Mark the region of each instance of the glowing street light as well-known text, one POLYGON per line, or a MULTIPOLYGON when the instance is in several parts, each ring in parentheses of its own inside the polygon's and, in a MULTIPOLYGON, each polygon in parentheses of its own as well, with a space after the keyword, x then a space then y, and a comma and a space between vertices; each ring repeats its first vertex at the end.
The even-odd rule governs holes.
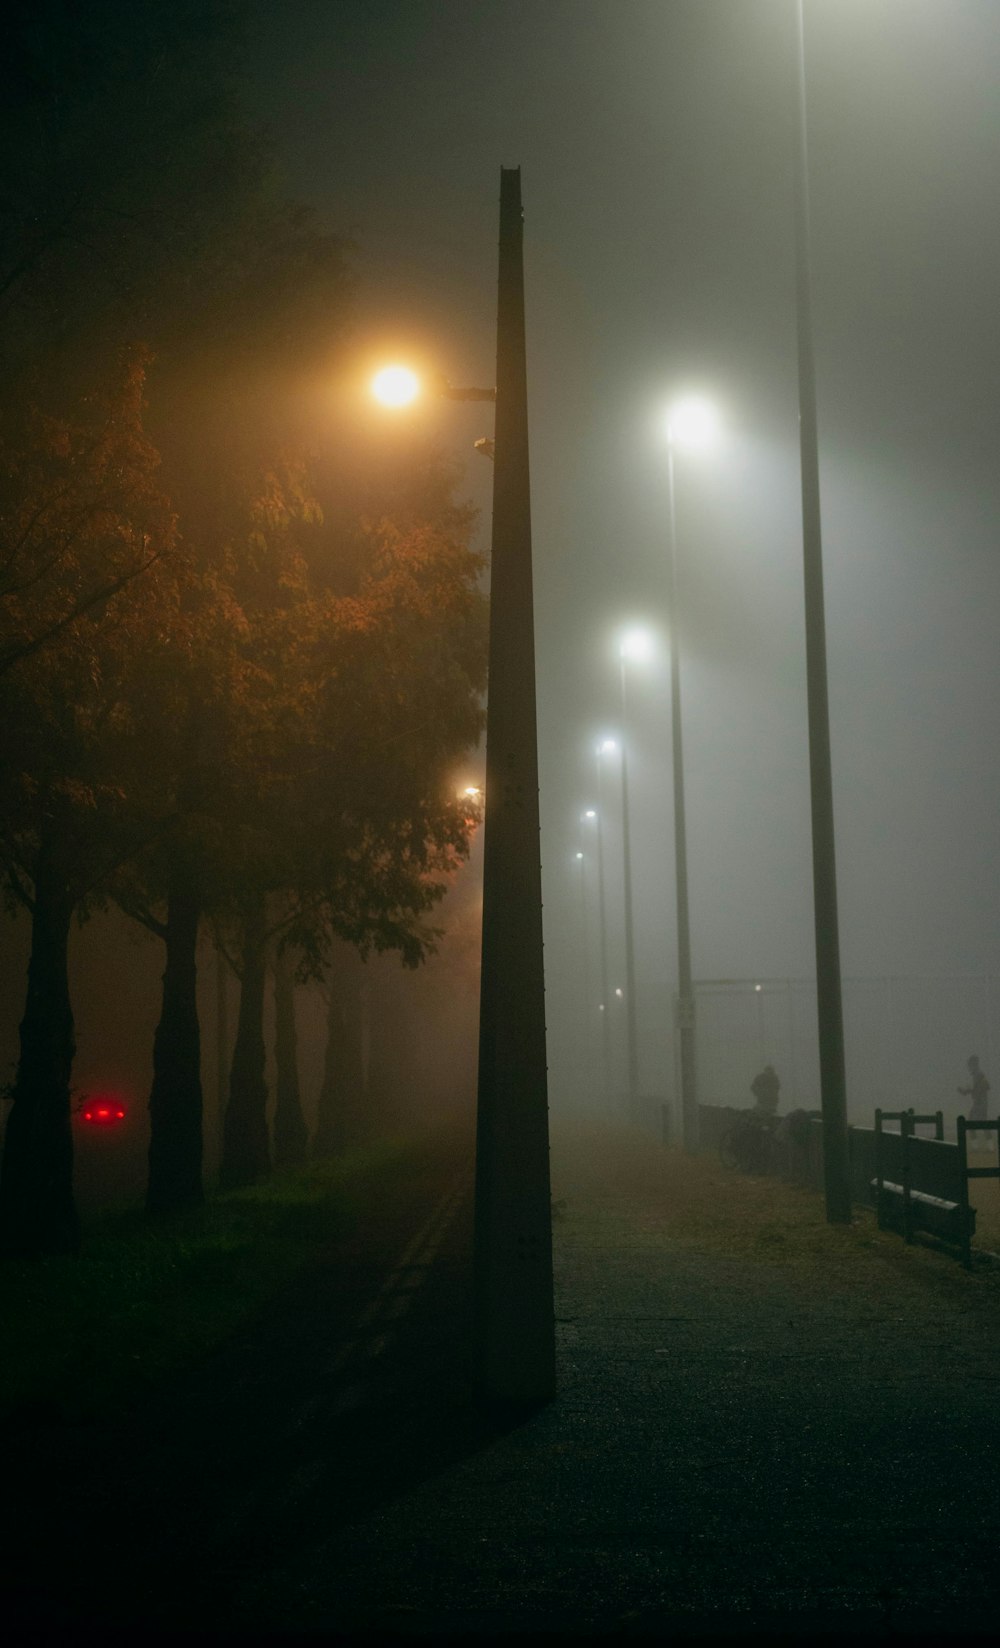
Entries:
MULTIPOLYGON (((433 392, 447 399, 465 401, 496 402, 496 388, 489 387, 456 386, 440 373, 431 374, 427 384, 412 368, 400 363, 392 363, 381 368, 371 380, 371 392, 380 403, 389 408, 399 408, 409 405, 429 388, 433 392)), ((493 456, 493 442, 485 437, 475 443, 477 450, 487 450, 486 455, 493 456)))
POLYGON ((620 659, 640 663, 649 661, 655 652, 652 634, 644 628, 635 627, 625 632, 620 643, 620 659))
POLYGON ((672 448, 694 453, 710 449, 715 443, 718 436, 719 420, 717 411, 713 403, 701 396, 689 396, 678 400, 670 409, 667 420, 667 439, 672 448))
POLYGON ((411 369, 403 365, 393 364, 382 368, 372 379, 371 390, 377 400, 383 405, 390 408, 400 408, 411 404, 421 393, 421 381, 411 369))

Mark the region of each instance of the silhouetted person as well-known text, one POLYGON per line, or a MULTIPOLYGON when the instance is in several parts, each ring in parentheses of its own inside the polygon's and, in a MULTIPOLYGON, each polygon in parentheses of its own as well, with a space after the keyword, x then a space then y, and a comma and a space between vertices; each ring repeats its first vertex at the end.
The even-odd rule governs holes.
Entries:
MULTIPOLYGON (((967 1087, 960 1086, 957 1090, 960 1095, 972 1098, 967 1119, 970 1124, 978 1120, 983 1121, 987 1120, 987 1096, 991 1086, 980 1067, 978 1055, 970 1055, 967 1061, 967 1067, 970 1073, 971 1085, 967 1087)), ((978 1133, 976 1147, 980 1149, 984 1136, 988 1144, 988 1136, 978 1133)))
POLYGON ((761 1115, 773 1117, 777 1110, 779 1100, 780 1082, 773 1066, 769 1064, 754 1079, 750 1086, 755 1099, 755 1109, 761 1115))

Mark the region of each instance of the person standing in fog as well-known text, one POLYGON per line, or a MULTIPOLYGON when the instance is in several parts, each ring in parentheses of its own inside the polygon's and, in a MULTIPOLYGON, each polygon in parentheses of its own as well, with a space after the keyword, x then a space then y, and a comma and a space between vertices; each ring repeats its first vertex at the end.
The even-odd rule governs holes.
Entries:
POLYGON ((759 1114, 773 1117, 778 1109, 780 1081, 773 1066, 769 1063, 754 1079, 750 1086, 756 1102, 755 1108, 759 1114))
MULTIPOLYGON (((967 1061, 967 1067, 970 1073, 971 1085, 967 1087, 960 1086, 957 1090, 960 1095, 970 1097, 971 1101, 967 1120, 971 1125, 976 1121, 987 1121, 987 1098, 990 1088, 990 1084, 980 1066, 978 1055, 970 1055, 967 1061)), ((977 1136, 976 1148, 980 1148, 985 1136, 981 1133, 977 1136)))

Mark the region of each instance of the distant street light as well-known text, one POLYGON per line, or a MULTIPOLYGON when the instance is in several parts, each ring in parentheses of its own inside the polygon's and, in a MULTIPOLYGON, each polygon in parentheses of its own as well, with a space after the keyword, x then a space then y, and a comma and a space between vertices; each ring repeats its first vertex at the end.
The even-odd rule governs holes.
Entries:
POLYGON ((627 1082, 629 1119, 634 1125, 639 1119, 639 1082, 633 898, 628 784, 627 665, 629 661, 644 661, 651 656, 653 648, 652 638, 646 630, 632 629, 623 636, 620 646, 620 706, 622 737, 620 762, 622 807, 624 908, 626 976, 625 993, 627 1048, 627 1082))
POLYGON ((669 413, 667 428, 667 455, 669 539, 667 565, 668 585, 667 593, 670 661, 676 905, 678 955, 677 1025, 679 1045, 679 1080, 683 1145, 688 1154, 698 1149, 698 1110, 696 1056, 696 1011, 692 977, 684 789, 677 564, 677 540, 674 460, 675 448, 693 451, 704 450, 712 443, 717 427, 717 415, 709 402, 693 397, 678 401, 669 413))

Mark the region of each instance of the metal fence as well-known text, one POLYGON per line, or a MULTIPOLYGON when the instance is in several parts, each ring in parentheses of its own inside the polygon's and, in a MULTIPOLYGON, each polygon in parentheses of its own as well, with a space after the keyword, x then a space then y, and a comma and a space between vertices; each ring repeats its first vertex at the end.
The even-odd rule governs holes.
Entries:
MULTIPOLYGON (((974 975, 913 978, 844 978, 842 987, 849 1120, 870 1123, 874 1108, 943 1110, 949 1135, 958 1114, 968 1112, 968 1099, 959 1097, 957 1087, 968 1085, 967 1057, 976 1053, 993 1088, 989 1110, 995 1115, 1000 1102, 1000 1070, 995 1061, 995 1028, 1000 1021, 1000 976, 974 975)), ((765 1063, 773 1063, 781 1081, 780 1109, 818 1108, 820 1101, 816 993, 814 981, 793 979, 705 980, 696 984, 698 1085, 700 1098, 707 1104, 752 1104, 748 1085, 765 1063)))

